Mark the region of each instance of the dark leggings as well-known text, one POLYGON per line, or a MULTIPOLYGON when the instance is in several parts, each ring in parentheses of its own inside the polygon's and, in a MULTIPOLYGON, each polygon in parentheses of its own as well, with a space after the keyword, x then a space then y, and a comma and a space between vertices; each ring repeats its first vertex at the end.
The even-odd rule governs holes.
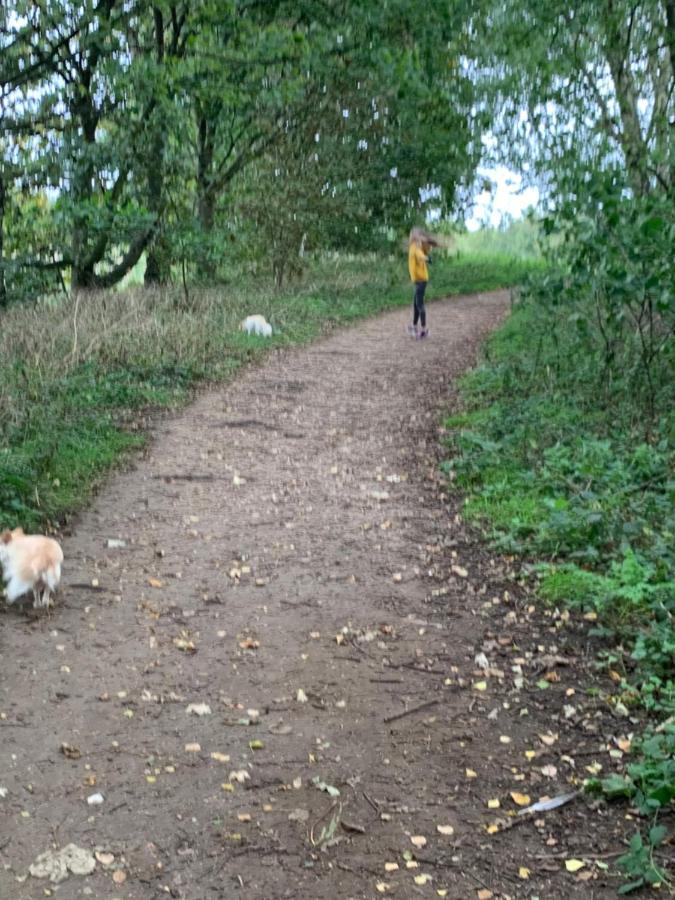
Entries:
POLYGON ((417 325, 418 319, 423 329, 426 327, 426 312, 424 302, 424 296, 427 284, 427 281, 419 281, 414 283, 415 285, 414 302, 414 311, 413 324, 417 325))

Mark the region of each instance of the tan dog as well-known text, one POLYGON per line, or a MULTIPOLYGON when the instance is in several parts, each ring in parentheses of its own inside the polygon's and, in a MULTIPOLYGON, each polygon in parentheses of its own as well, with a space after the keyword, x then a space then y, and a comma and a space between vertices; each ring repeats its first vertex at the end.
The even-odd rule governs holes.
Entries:
POLYGON ((0 535, 0 562, 3 568, 3 576, 7 585, 5 591, 8 603, 12 603, 21 596, 32 590, 34 600, 33 604, 34 608, 47 607, 51 604, 51 596, 60 583, 63 553, 59 544, 54 539, 39 535, 26 535, 20 527, 10 531, 3 531, 0 535))

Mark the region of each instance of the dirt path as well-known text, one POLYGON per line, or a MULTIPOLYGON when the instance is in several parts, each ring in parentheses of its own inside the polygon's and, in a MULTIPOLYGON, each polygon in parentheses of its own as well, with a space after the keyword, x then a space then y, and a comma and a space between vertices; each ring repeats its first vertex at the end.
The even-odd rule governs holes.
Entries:
POLYGON ((579 801, 541 817, 516 818, 512 791, 538 797, 561 793, 605 745, 577 699, 566 695, 568 665, 585 666, 575 630, 527 611, 510 576, 508 562, 492 555, 465 530, 438 474, 440 414, 452 403, 454 378, 473 363, 479 343, 507 311, 507 294, 495 292, 431 305, 432 338, 415 343, 403 335, 407 311, 394 312, 297 351, 273 354, 226 389, 210 392, 160 427, 146 457, 112 478, 64 544, 66 567, 62 592, 52 616, 32 620, 13 608, 0 616, 2 664, 0 692, 0 898, 125 898, 275 898, 475 897, 483 890, 500 897, 610 897, 607 876, 590 861, 577 876, 564 871, 565 858, 617 851, 602 814, 579 801), (72 875, 56 887, 26 874, 38 853, 71 843, 103 853, 92 875, 72 875), (473 658, 484 652, 491 668, 482 675, 473 658), (105 798, 99 806, 86 802, 97 791, 105 798), (537 734, 558 735, 549 745, 537 734), (535 685, 548 677, 550 691, 535 685))

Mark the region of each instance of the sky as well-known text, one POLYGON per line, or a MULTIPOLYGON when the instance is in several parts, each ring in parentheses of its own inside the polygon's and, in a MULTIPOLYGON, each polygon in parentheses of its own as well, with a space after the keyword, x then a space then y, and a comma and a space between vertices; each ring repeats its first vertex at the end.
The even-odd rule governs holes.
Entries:
POLYGON ((505 214, 515 219, 521 218, 524 212, 530 207, 536 205, 539 199, 539 190, 535 187, 523 187, 522 176, 502 165, 493 167, 479 167, 476 180, 478 184, 485 180, 492 182, 492 191, 479 191, 474 199, 474 205, 464 221, 469 231, 477 231, 483 224, 498 228, 505 214))

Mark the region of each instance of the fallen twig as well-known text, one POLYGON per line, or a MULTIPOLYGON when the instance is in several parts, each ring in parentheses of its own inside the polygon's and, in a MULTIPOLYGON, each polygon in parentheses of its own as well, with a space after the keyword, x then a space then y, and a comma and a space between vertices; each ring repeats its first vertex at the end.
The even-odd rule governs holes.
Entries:
POLYGON ((394 715, 385 717, 382 721, 386 724, 388 724, 404 717, 431 707, 439 703, 441 699, 434 699, 436 700, 431 700, 394 715))

